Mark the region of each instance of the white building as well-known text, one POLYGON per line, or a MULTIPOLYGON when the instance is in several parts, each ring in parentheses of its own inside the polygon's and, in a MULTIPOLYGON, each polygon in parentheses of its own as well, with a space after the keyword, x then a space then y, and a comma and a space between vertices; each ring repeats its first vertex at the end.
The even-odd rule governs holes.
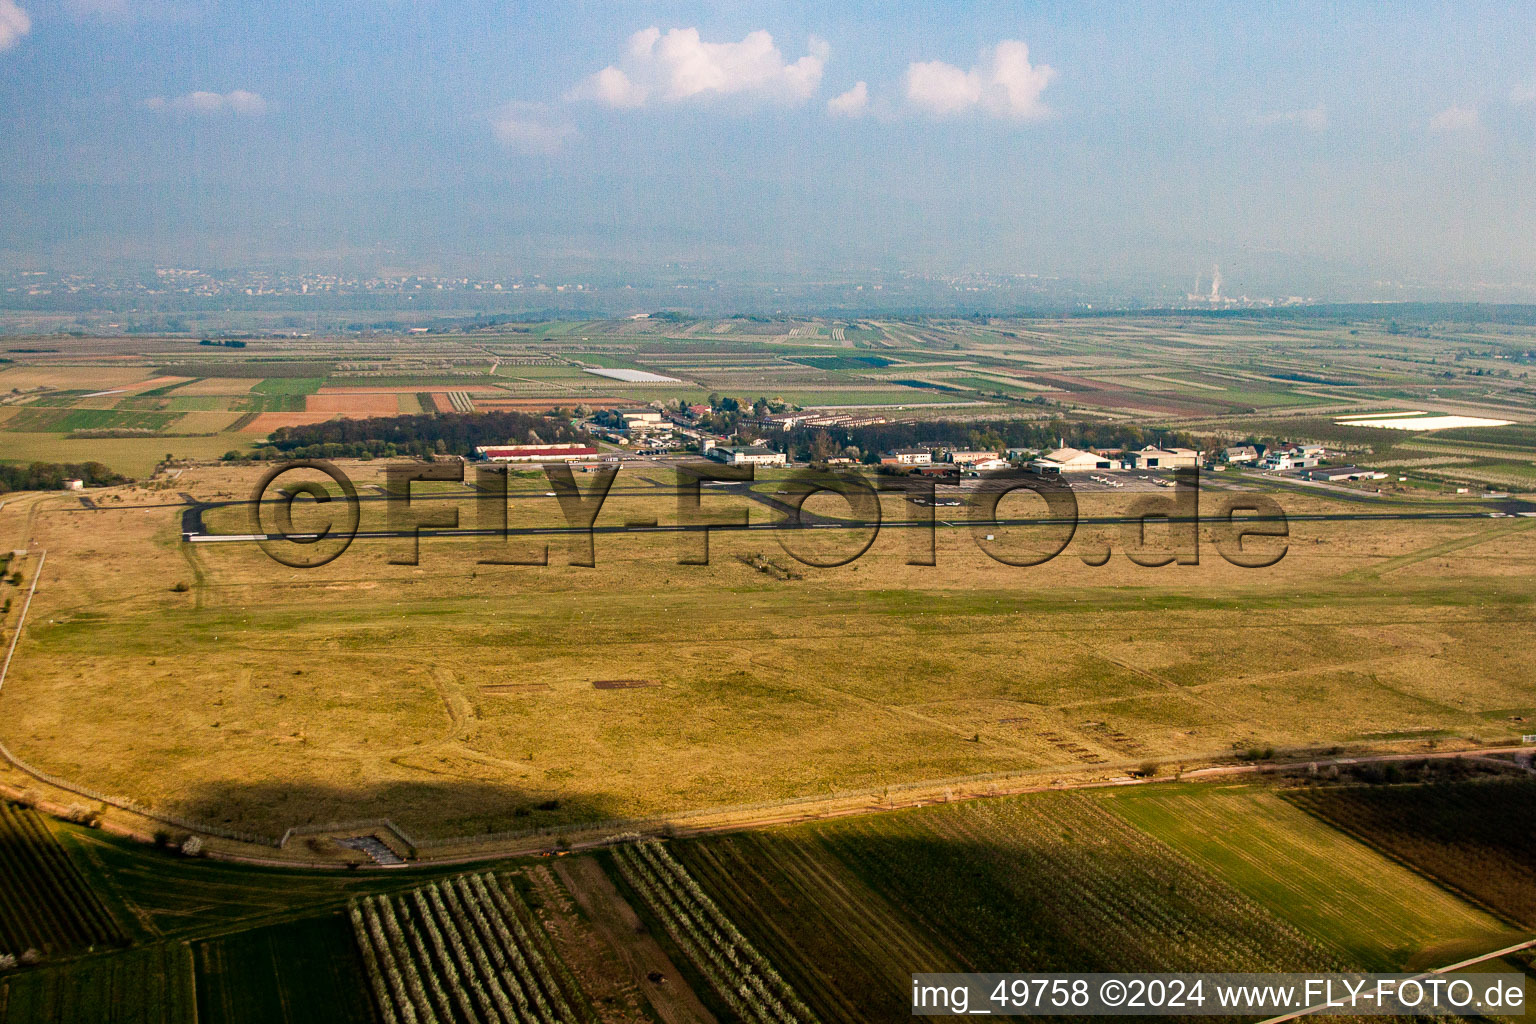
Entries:
POLYGON ((766 447, 753 445, 754 446, 715 446, 706 453, 711 458, 734 465, 785 466, 788 460, 784 453, 774 451, 766 447))
POLYGON ((592 446, 570 443, 559 443, 547 445, 522 445, 480 446, 475 449, 475 456, 486 461, 503 463, 524 462, 566 462, 591 458, 599 454, 599 449, 592 446))
POLYGON ((1387 479, 1388 473, 1364 469, 1353 466, 1331 466, 1311 469, 1304 475, 1311 480, 1328 481, 1348 480, 1349 481, 1387 479))
POLYGON ((1251 463, 1259 461, 1259 454, 1257 448, 1251 444, 1242 446, 1228 447, 1222 453, 1222 461, 1231 464, 1251 463))
POLYGON ((927 465, 932 463, 932 454, 930 450, 925 448, 912 448, 910 449, 900 449, 888 451, 882 454, 881 465, 927 465))
POLYGON ((1077 472, 1099 470, 1113 470, 1119 468, 1111 457, 1094 452, 1065 447, 1053 451, 1030 463, 1030 468, 1039 473, 1050 475, 1065 472, 1077 472))
POLYGON ((634 432, 659 431, 669 427, 662 412, 651 408, 618 409, 618 415, 622 418, 625 431, 634 432))
POLYGON ((983 461, 996 460, 998 457, 996 451, 965 450, 953 450, 948 453, 946 461, 961 466, 970 466, 983 461))
POLYGON ((1175 447, 1166 449, 1153 445, 1149 445, 1138 451, 1127 452, 1124 456, 1126 467, 1136 469, 1161 469, 1196 468, 1199 463, 1199 453, 1191 449, 1175 447))
POLYGON ((1309 454, 1298 448, 1288 448, 1286 449, 1275 449, 1267 452, 1262 464, 1263 469, 1272 471, 1316 467, 1320 461, 1320 454, 1309 454))

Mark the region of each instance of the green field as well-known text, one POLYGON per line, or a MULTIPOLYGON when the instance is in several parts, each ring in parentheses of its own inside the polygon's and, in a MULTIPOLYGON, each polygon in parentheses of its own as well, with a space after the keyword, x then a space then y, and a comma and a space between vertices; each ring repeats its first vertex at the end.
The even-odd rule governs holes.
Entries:
POLYGON ((164 413, 85 409, 32 409, 24 408, 6 422, 7 429, 19 432, 67 432, 81 430, 112 429, 137 429, 160 430, 169 425, 177 416, 164 413))
POLYGON ((1115 815, 1117 804, 1089 796, 1044 794, 1020 799, 965 803, 817 827, 819 838, 872 888, 878 888, 951 944, 957 958, 971 970, 1299 970, 1329 963, 1329 956, 1311 939, 1224 879, 1115 815))
POLYGON ((217 434, 208 436, 104 438, 67 438, 55 433, 18 433, 0 435, 0 459, 15 462, 37 461, 67 463, 100 461, 120 472, 142 478, 147 477, 169 452, 179 459, 216 460, 227 451, 245 447, 251 438, 235 434, 217 434))
POLYGON ((1525 937, 1420 876, 1316 820, 1269 789, 1254 786, 1212 787, 1155 788, 1117 796, 1115 807, 1126 820, 1173 847, 1326 946, 1344 962, 1375 970, 1421 969, 1455 961, 1467 954, 1495 949, 1525 937))
MULTIPOLYGON (((823 1021, 906 1020, 906 991, 912 971, 1223 971, 1403 970, 1436 967, 1525 937, 1419 875, 1294 808, 1269 787, 1204 784, 1027 796, 968 802, 669 844, 677 859, 823 1021)), ((1450 803, 1457 794, 1430 788, 1421 795, 1450 803)))
POLYGON ((0 802, 0 951, 16 955, 29 950, 46 958, 121 945, 125 940, 123 930, 55 841, 44 818, 29 808, 0 802))
MULTIPOLYGON (((617 849, 599 856, 647 934, 682 971, 669 984, 686 984, 725 1023, 756 1020, 761 997, 828 1024, 908 1019, 907 990, 914 970, 1418 970, 1499 948, 1527 937, 1413 870, 1434 860, 1400 863, 1293 805, 1295 800, 1358 799, 1363 789, 1397 807, 1435 808, 1448 824, 1458 807, 1526 809, 1513 784, 1495 782, 1284 790, 1258 784, 1168 784, 984 799, 617 849), (1464 786, 1504 787, 1485 799, 1464 786)), ((530 1020, 644 1020, 647 1016, 608 1017, 613 995, 592 1003, 589 992, 649 988, 644 955, 601 948, 620 939, 568 903, 603 898, 582 872, 561 868, 557 881, 539 861, 471 874, 455 867, 374 873, 288 871, 178 858, 76 826, 61 826, 66 852, 92 888, 135 924, 133 949, 0 973, 0 1021, 373 1021, 381 1001, 465 1023, 523 1004, 530 1020), (597 962, 624 976, 594 976, 597 962), (482 963, 502 966, 471 980, 482 963)), ((1495 841, 1475 861, 1478 873, 1522 871, 1524 846, 1495 841)))
POLYGON ((1286 793, 1287 800, 1364 842, 1475 899, 1502 916, 1526 927, 1536 927, 1536 847, 1529 841, 1536 832, 1536 785, 1528 780, 1503 780, 1415 785, 1325 786, 1286 793))
POLYGON ((302 396, 314 393, 326 382, 324 377, 270 377, 251 387, 251 393, 266 396, 302 396))
POLYGON ((8 1024, 194 1024, 200 1019, 197 1011, 191 955, 185 943, 165 943, 9 975, 0 974, 0 1020, 8 1024))
POLYGON ((789 361, 821 369, 836 370, 859 370, 884 367, 893 365, 894 361, 880 356, 854 356, 838 355, 816 356, 792 356, 789 361))
POLYGON ((199 1020, 256 1024, 299 1024, 306 1021, 323 1020, 346 1024, 371 1024, 375 1019, 362 964, 353 941, 352 930, 341 912, 327 916, 291 921, 197 942, 193 947, 199 1020))
MULTIPOLYGON (((712 390, 744 400, 776 396, 803 407, 877 407, 893 418, 929 418, 951 403, 983 400, 989 415, 1064 420, 1064 425, 1133 423, 1146 430, 1191 429, 1213 444, 1253 436, 1336 442, 1349 460, 1393 462, 1410 435, 1335 424, 1337 414, 1421 407, 1518 420, 1513 426, 1427 435, 1427 439, 1499 445, 1462 471, 1429 473, 1427 479, 1531 490, 1536 484, 1518 453, 1530 453, 1536 406, 1505 358, 1532 343, 1526 324, 1475 335, 1483 351, 1471 356, 1463 329, 1420 336, 1389 333, 1381 323, 1308 323, 1248 316, 1216 321, 1153 315, 1139 318, 999 319, 981 322, 925 318, 862 322, 857 328, 811 318, 710 321, 588 321, 510 326, 503 332, 436 333, 405 338, 349 335, 255 339, 242 349, 206 349, 170 338, 49 338, 6 370, 7 379, 31 390, 13 412, 0 407, 0 440, 40 448, 29 436, 83 429, 178 429, 167 418, 182 412, 303 413, 306 398, 322 386, 451 390, 503 383, 509 396, 570 407, 588 396, 643 403, 657 400, 699 401, 712 390), (630 386, 583 373, 578 365, 645 368, 699 384, 630 386), (159 373, 195 378, 132 395, 83 397, 159 373), (208 378, 255 381, 248 393, 208 378), (984 374, 1005 375, 1021 385, 988 380, 984 374)), ((110 465, 136 474, 146 471, 143 459, 107 450, 110 465)), ((183 445, 178 456, 203 457, 203 448, 183 445)), ((233 448, 251 439, 231 436, 233 448)))
POLYGON ((321 870, 301 870, 241 866, 150 850, 132 842, 71 825, 56 825, 65 848, 92 888, 137 940, 181 939, 248 928, 268 922, 317 913, 328 908, 340 910, 353 898, 415 883, 396 876, 321 870))

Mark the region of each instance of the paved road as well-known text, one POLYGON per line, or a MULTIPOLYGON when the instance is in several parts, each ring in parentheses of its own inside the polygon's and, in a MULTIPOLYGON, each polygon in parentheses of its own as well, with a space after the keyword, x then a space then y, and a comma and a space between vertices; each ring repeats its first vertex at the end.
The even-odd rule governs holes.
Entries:
MULTIPOLYGON (((927 528, 926 507, 912 506, 912 515, 874 521, 852 518, 835 518, 802 509, 799 524, 793 521, 794 507, 783 499, 744 483, 705 484, 701 489, 701 501, 709 495, 747 498, 777 513, 776 519, 739 526, 711 526, 703 524, 610 524, 590 527, 593 534, 618 534, 640 532, 692 532, 702 530, 758 530, 906 528, 927 528)), ((1536 504, 1513 499, 1479 509, 1404 509, 1375 511, 1235 516, 1238 523, 1477 520, 1500 514, 1505 516, 1536 515, 1536 504)), ((501 530, 470 528, 434 528, 360 531, 356 537, 370 539, 424 537, 545 536, 587 532, 587 528, 552 525, 501 530)), ((213 534, 208 531, 202 518, 211 509, 252 506, 252 499, 169 506, 182 508, 182 539, 191 542, 245 542, 286 539, 284 534, 213 534)), ((1025 517, 990 520, 975 518, 974 506, 940 506, 933 509, 935 524, 950 528, 979 526, 996 527, 1014 526, 1059 527, 1072 524, 1073 520, 1049 517, 1025 517)), ((1080 516, 1075 521, 1078 526, 1125 525, 1139 520, 1129 516, 1080 516)), ((460 501, 479 492, 471 485, 465 491, 414 495, 411 503, 442 500, 460 501)), ((640 488, 613 488, 608 496, 653 496, 665 487, 656 485, 640 488)), ((508 494, 509 500, 550 500, 546 491, 508 494)), ((387 501, 385 494, 359 494, 358 503, 387 501)), ((1167 518, 1177 524, 1191 521, 1187 516, 1167 518)), ((1224 522, 1224 517, 1204 516, 1206 522, 1224 522)), ((272 497, 261 503, 277 505, 284 499, 272 497)), ((1170 497, 1173 491, 1162 494, 1149 492, 1148 497, 1170 497)), ((295 534, 302 539, 313 534, 295 534)))
MULTIPOLYGON (((814 529, 863 530, 871 528, 928 528, 927 521, 903 518, 879 521, 838 520, 806 513, 799 524, 786 520, 719 526, 700 524, 623 524, 595 525, 589 529, 595 534, 654 533, 680 533, 707 530, 726 531, 768 531, 814 529)), ((1234 524, 1267 523, 1429 521, 1488 520, 1489 512, 1442 512, 1323 513, 1269 516, 1256 515, 1232 517, 1234 524)), ((361 530, 355 537, 367 539, 426 537, 533 536, 584 534, 588 528, 565 526, 509 527, 505 531, 479 528, 400 530, 361 530)), ((934 525, 949 528, 992 527, 1061 527, 1073 524, 1074 520, 1048 517, 988 520, 953 514, 936 516, 934 525)), ((252 542, 262 540, 285 540, 289 535, 278 533, 254 534, 210 534, 203 531, 200 516, 189 518, 196 510, 188 509, 183 521, 183 540, 191 542, 252 542)), ((1138 518, 1122 516, 1078 517, 1077 526, 1121 525, 1137 523, 1138 518)), ((1185 523, 1202 520, 1185 517, 1168 517, 1164 522, 1185 523)), ((1203 517, 1206 523, 1227 522, 1224 517, 1203 517)), ((294 539, 308 539, 314 534, 295 534, 294 539)))

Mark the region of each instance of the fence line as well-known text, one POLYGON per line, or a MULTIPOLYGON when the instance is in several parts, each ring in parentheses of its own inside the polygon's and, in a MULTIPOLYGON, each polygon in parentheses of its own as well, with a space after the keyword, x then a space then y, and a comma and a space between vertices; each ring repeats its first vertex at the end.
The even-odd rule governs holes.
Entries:
MULTIPOLYGON (((52 786, 154 820, 195 832, 255 845, 283 848, 293 836, 340 831, 387 828, 417 851, 476 844, 509 842, 557 835, 567 831, 655 831, 702 819, 740 815, 764 810, 789 809, 823 803, 886 798, 898 793, 1018 779, 1025 776, 1047 774, 1060 768, 992 772, 935 780, 921 780, 866 788, 686 811, 670 815, 609 819, 592 822, 573 822, 566 826, 546 826, 471 835, 415 839, 388 818, 291 827, 279 838, 252 834, 192 820, 154 810, 125 797, 116 797, 58 778, 25 762, 0 741, 0 755, 26 774, 52 786)), ((19 640, 46 557, 46 550, 42 552, 0 675, 1 688, 19 640)))
MULTIPOLYGON (((233 840, 261 845, 278 845, 272 839, 191 820, 152 810, 127 798, 112 796, 55 776, 28 763, 12 751, 4 742, 0 740, 0 755, 22 772, 47 784, 74 794, 191 831, 233 840)), ((0 691, 3 686, 24 628, 28 612, 46 561, 46 550, 41 550, 36 568, 0 673, 0 691)))

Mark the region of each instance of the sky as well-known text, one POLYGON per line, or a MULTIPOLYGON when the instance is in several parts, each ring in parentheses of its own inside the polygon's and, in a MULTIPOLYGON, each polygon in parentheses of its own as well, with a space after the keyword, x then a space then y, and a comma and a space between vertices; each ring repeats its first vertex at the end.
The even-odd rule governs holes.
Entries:
POLYGON ((179 265, 521 270, 547 265, 616 265, 642 271, 814 276, 882 272, 1094 275, 1193 283, 1219 263, 1227 280, 1261 291, 1351 299, 1391 281, 1431 282, 1451 297, 1536 295, 1536 13, 1529 3, 865 3, 492 3, 481 0, 245 0, 0 0, 0 265, 88 268, 124 260, 179 265))

